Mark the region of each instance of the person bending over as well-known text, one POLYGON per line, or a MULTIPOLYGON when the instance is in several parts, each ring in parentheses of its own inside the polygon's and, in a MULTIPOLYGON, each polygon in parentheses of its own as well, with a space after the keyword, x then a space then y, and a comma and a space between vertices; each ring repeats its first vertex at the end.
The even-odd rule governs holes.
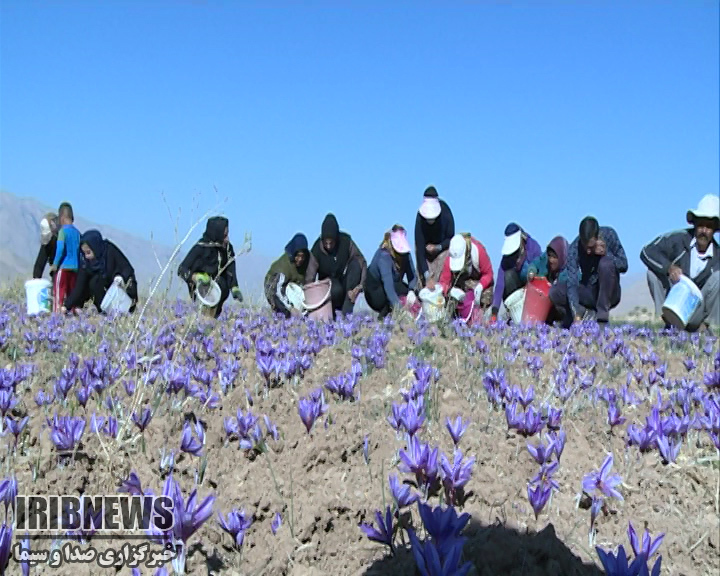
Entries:
POLYGON ((299 316, 303 312, 293 307, 286 294, 288 284, 293 283, 303 287, 305 279, 305 274, 308 264, 309 251, 307 237, 299 232, 286 245, 283 253, 270 267, 264 279, 264 285, 266 298, 274 312, 288 317, 292 315, 299 316))

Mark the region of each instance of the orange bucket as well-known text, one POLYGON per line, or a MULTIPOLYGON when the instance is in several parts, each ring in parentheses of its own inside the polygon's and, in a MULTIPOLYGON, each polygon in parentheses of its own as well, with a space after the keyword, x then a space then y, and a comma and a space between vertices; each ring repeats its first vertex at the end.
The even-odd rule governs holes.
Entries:
POLYGON ((532 281, 527 283, 525 299, 522 315, 522 323, 542 323, 546 321, 552 307, 549 295, 551 285, 545 278, 534 278, 532 281))

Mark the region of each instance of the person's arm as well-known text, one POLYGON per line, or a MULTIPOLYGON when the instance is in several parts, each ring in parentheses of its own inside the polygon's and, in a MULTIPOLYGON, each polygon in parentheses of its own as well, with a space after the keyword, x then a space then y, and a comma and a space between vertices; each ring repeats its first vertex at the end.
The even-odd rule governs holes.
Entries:
POLYGON ((418 274, 426 280, 429 276, 429 270, 426 255, 426 245, 421 223, 422 219, 421 215, 418 213, 416 217, 415 230, 415 246, 417 265, 418 274))
POLYGON ((197 271, 195 269, 196 262, 201 254, 202 248, 196 244, 191 249, 178 267, 178 276, 186 282, 188 283, 192 283, 192 274, 197 271))
POLYGON ((42 278, 45 267, 48 261, 48 253, 47 246, 41 244, 34 266, 33 271, 33 278, 38 279, 42 278))
POLYGON ((479 283, 483 286, 483 290, 493 285, 493 271, 491 261, 484 246, 480 242, 475 243, 478 253, 478 268, 480 275, 479 283))
POLYGON ((360 291, 362 291, 365 284, 367 273, 367 262, 364 256, 357 246, 353 240, 351 240, 350 247, 350 260, 354 259, 358 261, 361 267, 361 278, 359 286, 360 291))
POLYGON ((502 268, 502 261, 498 268, 494 291, 492 304, 491 306, 493 315, 497 315, 503 300, 504 288, 504 271, 502 268))
POLYGON ((283 290, 283 286, 285 285, 286 279, 285 275, 281 272, 271 272, 268 281, 275 305, 285 312, 289 312, 292 307, 283 290))
POLYGON ((445 204, 446 210, 443 210, 443 227, 442 225, 443 233, 443 239, 441 243, 441 247, 442 251, 448 250, 452 238, 455 234, 455 225, 454 216, 448 204, 445 204))
POLYGON ((378 261, 378 266, 380 273, 381 280, 385 294, 391 307, 395 308, 401 303, 395 289, 392 269, 393 265, 392 258, 386 253, 381 256, 378 261))
POLYGON ((621 242, 617 233, 613 228, 608 227, 606 233, 608 237, 605 239, 607 252, 613 258, 617 271, 621 274, 628 272, 628 264, 627 257, 621 242))
POLYGON ((73 290, 67 295, 63 304, 65 308, 69 310, 73 308, 81 308, 84 304, 86 300, 86 295, 88 291, 88 287, 90 276, 85 268, 81 268, 78 272, 73 290))
POLYGON ((55 256, 53 263, 54 268, 57 269, 64 259, 65 254, 66 250, 65 241, 65 232, 64 228, 60 228, 58 233, 55 256))
POLYGON ((447 294, 450 289, 452 280, 452 274, 450 270, 450 258, 446 258, 443 264, 442 270, 439 276, 438 283, 441 287, 444 294, 447 294))
POLYGON ((579 269, 578 252, 578 239, 576 238, 570 245, 568 251, 566 264, 567 276, 567 293, 569 305, 574 318, 578 316, 579 298, 579 280, 578 273, 579 269))
POLYGON ((408 273, 407 271, 408 285, 409 289, 413 291, 417 289, 418 279, 417 274, 413 260, 412 255, 408 254, 407 256, 408 260, 408 273))
POLYGON ((527 271, 527 275, 534 274, 532 275, 542 277, 547 275, 545 263, 546 256, 547 255, 543 254, 539 257, 534 259, 529 265, 527 271))
POLYGON ((669 269, 673 262, 673 256, 676 251, 675 246, 675 241, 676 232, 664 234, 657 237, 643 248, 640 254, 640 258, 647 268, 664 282, 665 287, 669 288, 669 280, 666 282, 669 273, 669 269))
POLYGON ((109 259, 108 266, 111 272, 111 281, 117 276, 120 276, 125 284, 127 285, 130 279, 134 277, 134 269, 125 255, 118 247, 113 244, 108 244, 109 249, 108 254, 109 259))
POLYGON ((223 274, 226 279, 229 289, 232 290, 234 288, 238 287, 238 283, 236 261, 236 257, 233 246, 230 242, 228 245, 228 262, 223 273, 223 274))
POLYGON ((305 284, 314 282, 318 273, 319 264, 312 250, 311 250, 309 255, 307 268, 305 275, 305 284))

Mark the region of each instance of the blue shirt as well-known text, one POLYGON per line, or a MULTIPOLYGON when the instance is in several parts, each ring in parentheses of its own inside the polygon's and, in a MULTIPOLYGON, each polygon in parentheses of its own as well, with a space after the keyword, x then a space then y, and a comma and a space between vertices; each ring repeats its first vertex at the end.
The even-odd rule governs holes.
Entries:
POLYGON ((413 261, 409 254, 403 259, 404 267, 400 270, 395 266, 392 257, 388 251, 380 248, 376 252, 367 271, 381 281, 388 301, 392 307, 397 306, 400 301, 394 286, 395 282, 401 281, 404 277, 408 277, 408 285, 411 290, 415 289, 417 282, 417 277, 413 261))
POLYGON ((80 231, 72 224, 67 225, 63 225, 58 232, 57 244, 54 262, 53 264, 59 269, 72 270, 78 271, 79 267, 80 235, 80 231))

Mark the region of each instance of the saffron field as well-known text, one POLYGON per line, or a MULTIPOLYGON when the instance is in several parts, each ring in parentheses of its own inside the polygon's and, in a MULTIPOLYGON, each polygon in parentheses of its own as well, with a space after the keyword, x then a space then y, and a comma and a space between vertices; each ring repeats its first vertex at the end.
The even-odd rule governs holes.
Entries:
MULTIPOLYGON (((0 299, 0 415, 2 419, 0 493, 5 515, 0 540, 0 566, 9 574, 89 574, 396 575, 716 575, 720 569, 720 358, 717 337, 622 326, 603 328, 589 322, 566 331, 552 328, 489 325, 471 329, 457 322, 431 326, 401 316, 381 322, 361 314, 330 324, 272 318, 267 312, 229 306, 219 321, 205 320, 186 301, 150 306, 141 317, 103 317, 88 309, 66 317, 27 317, 21 302, 0 299), (138 567, 99 568, 97 564, 20 565, 12 559, 14 494, 167 494, 175 500, 174 530, 156 535, 176 548, 177 558, 162 568, 138 567)), ((80 530, 49 541, 29 540, 29 548, 59 546, 64 539, 103 550, 123 542, 94 538, 93 530, 80 530)))

